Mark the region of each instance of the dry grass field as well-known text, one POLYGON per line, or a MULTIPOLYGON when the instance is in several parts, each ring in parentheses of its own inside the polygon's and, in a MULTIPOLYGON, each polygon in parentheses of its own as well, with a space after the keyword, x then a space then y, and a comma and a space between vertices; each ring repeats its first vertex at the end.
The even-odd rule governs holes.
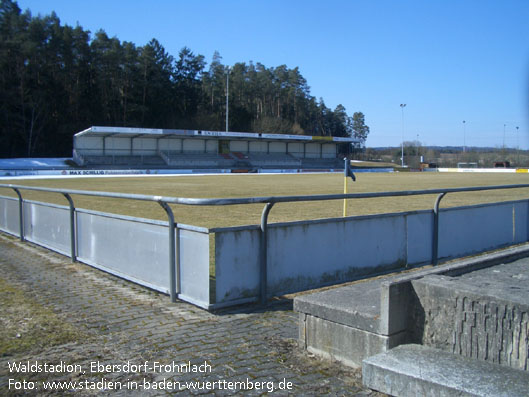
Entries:
MULTIPOLYGON (((179 197, 211 198, 218 197, 247 197, 324 194, 343 194, 343 174, 319 174, 247 175, 225 174, 225 175, 149 177, 76 178, 19 180, 2 180, 0 183, 84 190, 118 192, 179 197)), ((459 173, 358 173, 356 182, 348 181, 348 192, 376 192, 476 186, 519 184, 529 183, 529 174, 459 173)), ((176 222, 208 227, 234 226, 259 223, 263 204, 214 207, 172 205, 176 222)), ((436 195, 348 200, 347 215, 353 215, 396 212, 433 208, 436 195)), ((76 207, 139 217, 166 220, 165 213, 158 204, 131 200, 104 199, 84 196, 74 196, 76 207)), ((334 217, 342 216, 343 200, 333 201, 277 204, 272 211, 269 219, 271 223, 275 222, 334 217)), ((446 207, 529 198, 529 189, 515 189, 467 193, 449 194, 442 200, 442 207, 446 207)), ((59 194, 24 191, 23 195, 27 199, 50 202, 66 205, 66 200, 59 194)), ((15 196, 11 190, 0 188, 0 195, 15 196)))

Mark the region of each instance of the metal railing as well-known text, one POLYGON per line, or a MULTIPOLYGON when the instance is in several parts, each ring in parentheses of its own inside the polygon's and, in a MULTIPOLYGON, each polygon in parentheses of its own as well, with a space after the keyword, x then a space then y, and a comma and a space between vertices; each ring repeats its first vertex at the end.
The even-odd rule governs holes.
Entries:
POLYGON ((24 241, 23 200, 20 190, 29 190, 62 194, 69 201, 70 213, 71 256, 72 261, 76 262, 75 211, 74 201, 71 196, 77 195, 156 202, 164 209, 168 217, 169 227, 169 263, 170 293, 171 301, 175 303, 177 296, 181 291, 180 280, 180 266, 179 255, 175 255, 178 245, 176 229, 178 225, 175 221, 173 212, 169 204, 208 206, 227 205, 256 204, 261 203, 265 205, 261 215, 260 227, 261 231, 260 266, 260 304, 266 304, 267 297, 268 217, 274 205, 280 203, 375 198, 426 195, 438 194, 433 207, 432 264, 436 265, 438 261, 439 231, 439 206, 442 199, 449 193, 456 193, 508 189, 529 188, 529 184, 504 185, 420 190, 383 192, 338 194, 303 196, 277 196, 242 198, 183 198, 134 194, 50 188, 37 187, 8 184, 0 184, 0 188, 12 189, 16 192, 19 202, 20 232, 20 240, 24 241))

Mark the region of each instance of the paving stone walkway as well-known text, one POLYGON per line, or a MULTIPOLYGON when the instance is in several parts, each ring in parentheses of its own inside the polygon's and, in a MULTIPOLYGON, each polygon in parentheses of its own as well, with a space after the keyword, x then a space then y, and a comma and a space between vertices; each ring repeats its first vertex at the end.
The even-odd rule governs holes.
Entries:
POLYGON ((171 303, 168 297, 114 277, 83 264, 71 264, 68 258, 0 233, 0 277, 46 307, 79 330, 80 341, 21 355, 0 358, 0 394, 41 395, 64 394, 57 391, 43 391, 43 381, 77 382, 66 386, 77 395, 167 395, 177 391, 182 395, 208 394, 213 395, 267 395, 273 390, 273 395, 298 395, 381 396, 361 386, 360 373, 338 364, 312 357, 297 347, 297 317, 292 310, 292 301, 285 299, 275 301, 265 309, 254 306, 245 306, 212 314, 184 302, 171 303), (37 373, 15 374, 9 371, 8 363, 29 361, 33 363, 55 365, 62 363, 75 366, 71 372, 64 368, 53 373, 48 370, 37 373), (19 381, 34 381, 39 390, 31 392, 9 390, 9 378, 15 378, 19 381))

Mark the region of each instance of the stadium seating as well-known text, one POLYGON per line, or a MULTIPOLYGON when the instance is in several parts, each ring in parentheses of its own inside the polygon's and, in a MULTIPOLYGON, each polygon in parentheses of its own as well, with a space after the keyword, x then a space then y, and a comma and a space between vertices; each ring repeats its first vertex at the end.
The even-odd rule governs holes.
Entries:
POLYGON ((301 164, 301 160, 293 157, 293 156, 285 154, 263 153, 250 153, 247 157, 253 166, 261 168, 300 168, 301 164))
POLYGON ((235 162, 231 157, 227 158, 221 155, 214 153, 186 153, 167 151, 163 151, 160 153, 168 166, 174 166, 184 168, 220 168, 233 166, 235 162))
POLYGON ((323 159, 319 158, 307 158, 301 160, 301 168, 308 169, 334 169, 339 168, 343 169, 343 160, 334 158, 323 159))
POLYGON ((290 154, 278 153, 251 153, 233 152, 219 154, 215 153, 168 151, 160 151, 158 155, 95 155, 77 150, 75 158, 79 165, 99 168, 103 167, 110 168, 157 168, 206 169, 210 168, 233 169, 246 169, 250 170, 263 169, 334 169, 343 167, 342 160, 334 158, 325 159, 317 158, 297 158, 290 154))
POLYGON ((83 155, 84 165, 97 166, 107 165, 114 166, 118 166, 137 167, 141 168, 145 166, 164 166, 165 163, 161 157, 157 156, 91 156, 83 155))

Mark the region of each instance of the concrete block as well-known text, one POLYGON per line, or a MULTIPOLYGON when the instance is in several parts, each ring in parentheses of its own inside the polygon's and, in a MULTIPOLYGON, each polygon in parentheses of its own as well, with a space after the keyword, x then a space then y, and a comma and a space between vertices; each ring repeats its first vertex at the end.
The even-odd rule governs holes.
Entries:
POLYGON ((398 397, 417 396, 479 396, 512 397, 527 396, 529 392, 529 377, 526 372, 460 356, 421 345, 401 345, 387 352, 365 359, 362 368, 364 385, 372 389, 398 397))
POLYGON ((369 281, 343 287, 298 297, 294 299, 294 310, 298 312, 309 314, 312 316, 321 318, 325 320, 371 332, 380 333, 380 285, 382 280, 369 281))
POLYGON ((385 336, 329 321, 316 317, 306 315, 303 326, 304 335, 299 337, 303 340, 307 350, 325 358, 336 360, 355 368, 360 367, 363 359, 372 355, 386 351, 398 345, 406 342, 406 332, 399 333, 391 336, 385 336))
POLYGON ((306 342, 305 338, 306 332, 306 319, 307 315, 304 313, 299 313, 298 330, 298 344, 300 348, 305 349, 306 349, 306 342))
MULTIPOLYGON (((375 352, 381 352, 403 343, 421 343, 453 353, 458 349, 463 350, 460 354, 480 358, 485 351, 488 360, 527 370, 527 359, 529 352, 526 346, 529 332, 527 311, 515 310, 512 318, 505 316, 508 327, 506 335, 511 336, 505 343, 486 343, 491 334, 489 323, 493 316, 475 318, 486 318, 480 330, 468 326, 465 332, 456 330, 453 324, 459 324, 455 315, 458 299, 471 296, 467 292, 481 292, 480 296, 494 292, 497 300, 505 291, 505 297, 511 296, 518 307, 522 307, 521 301, 528 302, 527 287, 527 271, 529 259, 522 260, 519 265, 510 264, 511 271, 503 270, 499 263, 512 261, 529 254, 529 246, 524 246, 457 262, 349 285, 325 291, 294 298, 294 310, 300 313, 299 345, 321 356, 334 358, 356 367, 362 360, 375 352), (485 286, 492 280, 496 281, 493 288, 485 286), (488 345, 488 351, 481 349, 482 345, 488 345), (513 287, 517 289, 513 295, 509 292, 513 287), (498 275, 502 275, 502 283, 498 282, 498 275), (471 335, 472 339, 459 336, 471 335)), ((468 313, 468 320, 472 321, 473 310, 462 307, 458 313, 468 313)), ((494 334, 493 341, 501 341, 494 334)))
POLYGON ((381 284, 380 289, 380 320, 379 333, 389 335, 404 331, 408 328, 410 307, 411 307, 412 295, 413 291, 410 282, 394 283, 389 281, 381 284))
POLYGON ((529 288, 527 288, 529 264, 529 259, 525 258, 511 263, 498 265, 454 277, 431 275, 412 282, 422 313, 422 318, 417 318, 414 324, 423 324, 418 338, 423 344, 457 354, 522 370, 529 371, 529 339, 529 288))

